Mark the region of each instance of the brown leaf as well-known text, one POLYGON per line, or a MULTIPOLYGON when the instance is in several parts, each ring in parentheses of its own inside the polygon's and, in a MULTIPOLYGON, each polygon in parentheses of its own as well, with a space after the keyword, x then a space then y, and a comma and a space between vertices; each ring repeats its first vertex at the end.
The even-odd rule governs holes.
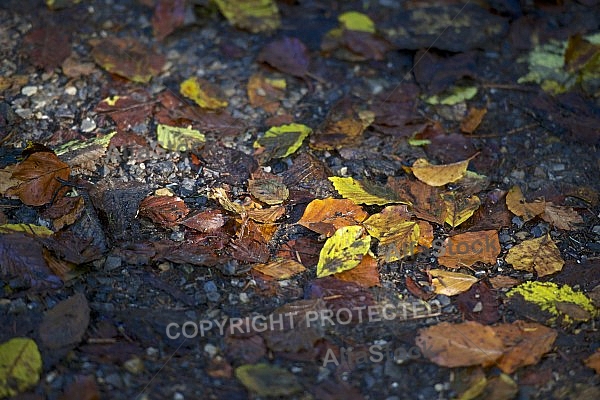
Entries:
POLYGON ((285 89, 286 83, 284 79, 271 79, 259 74, 253 74, 250 78, 247 85, 247 92, 250 104, 254 107, 260 107, 269 113, 273 114, 280 108, 280 102, 285 96, 285 89))
POLYGON ((101 398, 100 392, 93 375, 81 376, 75 376, 75 381, 70 384, 66 387, 64 393, 59 398, 59 400, 72 400, 76 399, 81 400, 100 400, 101 398))
POLYGON ((490 283, 494 289, 511 288, 519 284, 521 282, 520 281, 514 278, 507 276, 502 275, 498 275, 498 276, 490 278, 489 279, 490 283))
POLYGON ((189 228, 197 230, 201 232, 208 232, 217 230, 225 224, 226 218, 221 211, 217 210, 208 210, 193 215, 187 218, 180 222, 183 225, 189 228))
POLYGON ((470 289, 473 284, 477 282, 477 278, 473 276, 466 274, 453 272, 440 269, 432 269, 427 272, 433 277, 432 282, 435 294, 442 294, 449 296, 457 295, 470 289))
POLYGON ((186 0, 159 0, 156 4, 152 18, 152 24, 154 35, 159 41, 162 40, 178 28, 182 26, 185 22, 186 4, 186 0))
POLYGON ((390 177, 388 180, 388 186, 397 193, 398 197, 410 201, 413 205, 413 212, 418 218, 443 225, 448 213, 446 206, 441 196, 442 193, 440 189, 428 185, 419 181, 390 177))
POLYGON ((444 241, 444 246, 438 259, 439 264, 443 265, 449 268, 458 268, 469 267, 478 262, 490 264, 495 264, 501 249, 499 243, 497 230, 489 230, 487 231, 469 232, 449 237, 444 241))
POLYGON ((267 63, 272 67, 282 72, 299 77, 303 77, 307 74, 310 61, 308 49, 299 39, 291 37, 284 37, 284 38, 273 41, 266 45, 261 51, 258 56, 257 61, 267 63))
POLYGON ((287 199, 289 195, 289 191, 285 184, 282 183, 282 178, 274 175, 269 174, 263 177, 257 177, 253 176, 253 179, 248 180, 248 191, 256 198, 260 201, 269 205, 273 205, 280 204, 287 199))
POLYGON ((460 128, 462 132, 469 133, 473 133, 477 128, 480 124, 487 112, 486 108, 479 109, 472 107, 469 109, 469 113, 464 120, 461 121, 460 128))
POLYGON ((502 340, 498 337, 493 328, 470 321, 456 324, 445 322, 426 328, 420 329, 415 342, 425 357, 438 365, 445 367, 460 367, 476 365, 486 366, 491 365, 502 356, 504 348, 502 340))
POLYGON ((152 195, 143 199, 139 206, 139 215, 150 219, 155 223, 165 227, 170 227, 177 224, 189 213, 189 209, 181 198, 173 196, 160 196, 152 195))
POLYGON ((558 229, 571 230, 581 229, 576 225, 584 223, 583 218, 575 211, 570 207, 565 207, 557 206, 547 201, 544 212, 541 216, 543 220, 551 224, 558 229))
POLYGON ((600 349, 593 354, 589 357, 584 360, 584 363, 586 366, 595 370, 596 374, 600 375, 600 349))
POLYGON ((282 260, 274 261, 268 264, 258 264, 252 268, 264 274, 270 276, 276 279, 288 279, 293 276, 299 273, 306 271, 306 269, 303 265, 296 261, 289 259, 284 259, 282 260))
POLYGON ((62 26, 50 24, 30 31, 25 36, 23 40, 24 50, 33 64, 48 71, 60 66, 65 59, 71 54, 71 35, 62 26))
POLYGON ((335 274, 334 277, 349 282, 354 282, 362 286, 367 287, 379 286, 381 285, 378 268, 377 260, 368 254, 366 254, 355 268, 335 274))
POLYGON ((107 37, 93 44, 93 49, 91 54, 95 62, 109 72, 139 83, 148 83, 152 77, 157 75, 162 69, 166 61, 164 57, 148 48, 141 43, 132 38, 127 38, 107 37))
POLYGON ((311 268, 317 264, 323 243, 319 243, 316 239, 305 237, 298 237, 300 238, 291 240, 283 244, 277 253, 277 257, 281 257, 296 260, 304 265, 311 268))
POLYGON ((499 309, 500 303, 496 295, 485 281, 480 281, 472 286, 468 291, 457 296, 456 300, 457 306, 465 319, 475 321, 486 325, 494 323, 500 318, 499 309))
POLYGON ((425 158, 420 158, 414 162, 411 169, 413 173, 418 179, 427 184, 433 186, 442 186, 448 183, 453 182, 461 178, 465 175, 470 158, 459 162, 443 165, 436 165, 430 164, 425 158))
POLYGON ((521 367, 528 365, 534 365, 538 363, 543 355, 551 350, 558 333, 552 329, 540 324, 521 321, 516 321, 511 324, 503 324, 493 327, 499 338, 504 342, 505 350, 503 356, 497 361, 497 365, 504 373, 511 374, 521 367))
POLYGON ((541 214, 545 211, 546 205, 545 201, 538 201, 527 203, 520 189, 518 186, 513 186, 506 195, 506 203, 509 210, 516 215, 523 218, 524 221, 528 221, 541 214))
POLYGON ((69 197, 64 195, 62 196, 58 196, 55 202, 48 208, 41 213, 42 218, 52 221, 52 225, 55 231, 61 230, 65 226, 73 224, 79 217, 82 213, 85 207, 85 202, 82 196, 69 197))
POLYGON ((350 200, 346 199, 339 199, 327 198, 322 200, 318 199, 313 200, 306 208, 302 217, 298 222, 298 224, 318 233, 329 237, 333 235, 337 229, 346 226, 356 225, 364 220, 368 215, 361 207, 350 200))
MULTIPOLYGON (((152 112, 155 102, 145 90, 139 90, 127 95, 109 97, 99 102, 94 111, 101 113, 106 113, 117 125, 117 130, 121 133, 147 121, 152 112)), ((110 143, 119 147, 119 144, 115 143, 115 138, 113 138, 110 143)), ((144 145, 145 141, 140 144, 144 145)))
POLYGON ((564 264, 562 257, 558 248, 551 238, 549 234, 538 238, 527 240, 511 248, 505 258, 506 262, 512 264, 515 269, 523 270, 531 272, 536 272, 540 277, 552 274, 561 270, 564 264))
POLYGON ((74 346, 80 342, 88 327, 90 315, 90 311, 86 297, 82 293, 78 293, 73 296, 59 303, 45 314, 44 318, 39 328, 39 333, 43 344, 50 349, 57 349, 69 346, 74 346))
POLYGON ((401 83, 391 91, 381 93, 375 99, 371 108, 375 115, 375 119, 372 125, 372 128, 384 134, 403 137, 409 137, 413 135, 415 131, 420 131, 425 121, 416 113, 417 100, 421 91, 417 85, 410 83, 401 83))
POLYGON ((61 185, 57 178, 64 180, 68 180, 70 173, 70 169, 68 165, 60 160, 54 153, 48 152, 37 152, 32 154, 14 168, 11 178, 19 181, 19 184, 9 189, 6 194, 10 196, 18 196, 22 202, 28 205, 38 206, 46 204, 50 202, 61 185))

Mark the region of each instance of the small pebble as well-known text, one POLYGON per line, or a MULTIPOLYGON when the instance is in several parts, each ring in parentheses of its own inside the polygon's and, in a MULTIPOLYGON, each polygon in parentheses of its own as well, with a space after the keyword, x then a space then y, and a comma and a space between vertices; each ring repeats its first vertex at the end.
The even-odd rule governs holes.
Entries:
POLYGON ((26 86, 21 89, 21 93, 26 96, 31 96, 37 93, 38 89, 37 86, 26 86))
POLYGON ((93 131, 96 127, 96 123, 92 120, 89 118, 85 118, 82 122, 80 128, 82 132, 87 133, 93 131))
POLYGON ((142 360, 138 357, 134 356, 134 357, 126 361, 123 365, 127 371, 135 375, 139 374, 140 373, 144 370, 144 364, 142 360))
POLYGON ((215 346, 209 343, 204 346, 204 351, 208 354, 210 358, 214 358, 217 354, 218 352, 218 348, 215 346))
POLYGON ((592 233, 597 234, 595 235, 600 235, 600 225, 597 225, 592 228, 592 233))
POLYGON ((65 93, 68 95, 73 96, 77 94, 77 88, 73 86, 69 86, 65 88, 65 93))
POLYGON ((248 303, 249 299, 248 294, 244 292, 242 293, 240 293, 239 298, 242 303, 248 303))

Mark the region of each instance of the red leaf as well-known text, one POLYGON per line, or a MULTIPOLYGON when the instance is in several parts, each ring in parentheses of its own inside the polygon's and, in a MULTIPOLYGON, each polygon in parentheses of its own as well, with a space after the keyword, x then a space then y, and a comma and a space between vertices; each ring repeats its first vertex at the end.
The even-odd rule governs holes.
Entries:
POLYGON ((266 45, 261 51, 257 60, 268 64, 272 67, 282 72, 299 77, 303 77, 307 74, 310 61, 307 47, 297 38, 286 37, 272 42, 266 45))

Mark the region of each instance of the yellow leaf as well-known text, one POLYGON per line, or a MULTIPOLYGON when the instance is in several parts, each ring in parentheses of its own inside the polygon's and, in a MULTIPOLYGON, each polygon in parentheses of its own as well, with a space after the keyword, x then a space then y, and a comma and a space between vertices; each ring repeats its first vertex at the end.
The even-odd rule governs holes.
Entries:
POLYGON ((549 234, 539 238, 531 239, 523 242, 511 248, 505 258, 506 262, 512 264, 515 269, 538 273, 538 277, 549 275, 562 270, 564 263, 559 250, 551 238, 549 234))
POLYGON ((0 398, 16 395, 37 384, 40 378, 40 374, 42 370, 42 361, 40 353, 35 342, 28 338, 14 338, 0 345, 0 398))
POLYGON ((475 195, 465 198, 456 197, 453 195, 445 195, 443 197, 446 208, 446 213, 445 222, 449 224, 450 226, 455 227, 468 220, 479 207, 481 203, 480 199, 475 195))
POLYGON ((43 226, 31 224, 19 223, 21 224, 6 224, 0 225, 0 233, 22 232, 36 236, 45 237, 51 236, 53 233, 53 231, 43 226))
POLYGON ((203 79, 195 77, 191 77, 180 84, 180 93, 184 96, 194 100, 200 107, 210 109, 217 109, 226 107, 228 104, 227 100, 222 99, 217 88, 209 82, 203 79))
POLYGON ((312 131, 312 129, 302 124, 293 123, 270 128, 264 135, 254 143, 254 148, 264 147, 266 152, 269 156, 269 158, 284 158, 294 153, 301 146, 303 141, 312 131))
MULTIPOLYGON (((577 292, 567 285, 560 287, 556 284, 552 282, 536 282, 530 281, 522 284, 512 289, 506 293, 507 297, 511 297, 517 294, 522 296, 524 300, 538 305, 542 310, 550 313, 557 317, 562 316, 565 322, 569 323, 573 322, 574 318, 568 314, 566 314, 559 309, 559 305, 567 303, 573 304, 586 311, 588 315, 587 320, 594 316, 598 315, 598 311, 591 300, 581 292, 577 292)), ((556 318, 552 318, 549 322, 553 322, 556 318)))
POLYGON ((506 204, 508 209, 514 214, 523 218, 524 221, 528 221, 540 214, 543 213, 546 207, 546 203, 542 201, 537 201, 529 203, 525 200, 521 190, 518 186, 513 186, 506 195, 506 204))
POLYGON ((406 222, 410 220, 410 215, 406 206, 404 205, 397 206, 387 206, 379 213, 374 214, 364 221, 363 224, 371 236, 380 239, 387 235, 391 235, 394 229, 396 229, 399 224, 406 222))
POLYGON ((429 274, 434 277, 432 281, 435 293, 450 296, 456 295, 464 292, 470 289, 472 285, 478 281, 478 279, 470 275, 438 269, 429 270, 429 274))
POLYGON ((272 0, 214 0, 221 12, 229 22, 231 24, 242 29, 255 33, 266 31, 271 31, 280 27, 280 17, 276 3, 272 0))
POLYGON ((442 186, 448 183, 454 182, 462 178, 466 173, 469 162, 472 158, 455 163, 444 165, 432 165, 425 158, 420 158, 415 161, 411 169, 414 175, 423 182, 431 186, 442 186))
POLYGON ((426 102, 433 105, 454 105, 461 102, 472 99, 478 92, 478 88, 474 86, 464 87, 460 87, 456 86, 441 94, 432 96, 424 99, 426 102))
POLYGON ((159 145, 168 150, 184 152, 194 148, 200 147, 205 141, 205 135, 196 130, 189 128, 183 128, 175 127, 159 124, 157 127, 157 138, 159 145))
POLYGON ((317 277, 321 278, 330 275, 354 268, 360 263, 364 255, 369 251, 371 240, 370 235, 364 235, 365 231, 363 227, 355 225, 343 227, 337 230, 332 237, 327 240, 322 248, 317 266, 317 277))
POLYGON ((418 223, 413 221, 407 221, 399 224, 379 239, 378 249, 377 250, 379 258, 386 262, 390 262, 397 261, 405 257, 415 255, 420 235, 420 228, 418 223))
POLYGON ((350 11, 342 14, 338 17, 338 19, 344 29, 351 30, 371 33, 375 33, 375 26, 372 20, 366 15, 362 13, 354 11, 350 11))
POLYGON ((261 397, 272 397, 270 396, 288 397, 294 394, 302 391, 302 388, 293 374, 282 368, 263 363, 253 365, 243 365, 235 369, 235 377, 250 391, 261 397))
POLYGON ((347 198, 358 204, 377 205, 383 205, 395 203, 410 204, 409 202, 400 200, 392 190, 386 187, 366 182, 361 182, 349 177, 329 177, 328 179, 332 182, 335 188, 342 197, 347 198))
POLYGON ((264 274, 272 277, 278 279, 287 279, 291 277, 296 274, 304 272, 306 269, 302 264, 296 261, 288 259, 282 259, 266 264, 262 264, 256 265, 253 269, 258 271, 264 274))

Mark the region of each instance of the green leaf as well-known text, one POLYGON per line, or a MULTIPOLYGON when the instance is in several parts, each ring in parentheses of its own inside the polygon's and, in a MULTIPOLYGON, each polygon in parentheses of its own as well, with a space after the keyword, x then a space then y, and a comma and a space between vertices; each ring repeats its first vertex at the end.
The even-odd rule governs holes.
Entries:
POLYGON ((365 230, 362 226, 355 225, 339 228, 325 243, 321 251, 317 267, 317 277, 323 277, 351 269, 357 266, 360 262, 365 254, 369 251, 371 242, 371 236, 365 234, 365 230))
POLYGON ((477 86, 473 86, 463 87, 456 86, 443 93, 426 98, 425 101, 430 104, 435 105, 441 104, 442 105, 454 105, 471 99, 477 94, 478 90, 477 86))
POLYGON ((200 147, 205 141, 205 135, 196 130, 189 128, 182 128, 163 125, 157 125, 157 139, 159 144, 164 148, 168 150, 184 152, 189 150, 192 148, 200 147))
POLYGON ((46 227, 38 225, 32 224, 21 223, 19 224, 6 224, 0 225, 0 233, 6 233, 21 232, 32 235, 42 237, 46 237, 51 236, 54 232, 46 227))
POLYGON ((272 0, 214 0, 221 12, 230 23, 238 28, 245 29, 253 33, 276 30, 280 25, 280 18, 278 9, 276 3, 272 0))
POLYGON ((350 199, 357 204, 378 205, 384 205, 396 203, 407 204, 411 203, 398 198, 395 192, 388 188, 383 186, 367 182, 362 182, 350 177, 329 177, 328 179, 332 182, 335 188, 342 197, 350 199))
POLYGON ((264 147, 268 159, 275 158, 284 158, 294 153, 301 146, 304 139, 312 132, 311 128, 302 124, 293 123, 270 128, 263 136, 254 143, 254 148, 264 147))
POLYGON ((42 369, 42 362, 41 355, 35 342, 28 338, 14 338, 0 345, 0 398, 17 395, 38 383, 42 369))
POLYGON ((269 397, 272 396, 290 396, 303 390, 297 381, 295 376, 286 370, 279 367, 263 363, 253 365, 243 365, 235 369, 235 376, 248 390, 259 396, 269 397))
POLYGON ((354 11, 350 11, 342 14, 338 17, 339 21, 344 28, 348 30, 358 31, 371 33, 375 33, 375 26, 372 20, 366 15, 362 13, 354 11))

